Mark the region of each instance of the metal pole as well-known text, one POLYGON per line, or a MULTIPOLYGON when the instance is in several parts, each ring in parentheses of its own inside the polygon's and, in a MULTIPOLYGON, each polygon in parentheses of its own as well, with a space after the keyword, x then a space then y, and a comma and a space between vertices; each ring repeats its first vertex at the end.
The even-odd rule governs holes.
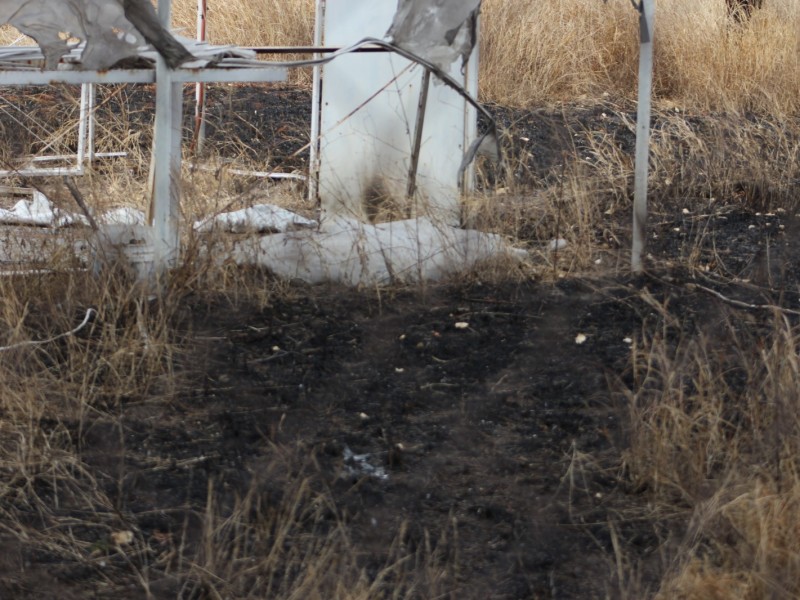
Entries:
POLYGON ((413 198, 416 191, 416 186, 417 174, 422 142, 422 137, 424 126, 430 83, 431 73, 429 69, 425 68, 422 79, 415 127, 415 131, 411 155, 407 187, 407 198, 413 198))
MULTIPOLYGON (((150 216, 150 222, 153 228, 154 262, 156 273, 162 273, 177 262, 179 248, 179 215, 181 160, 182 85, 173 81, 173 72, 159 54, 156 61, 156 111, 154 129, 154 145, 152 163, 153 183, 150 216)), ((165 28, 169 28, 170 0, 159 0, 159 16, 165 28)))
MULTIPOLYGON (((319 173, 320 169, 319 158, 320 129, 321 125, 321 89, 322 83, 321 78, 322 68, 318 65, 314 65, 312 73, 312 112, 310 136, 309 157, 308 200, 315 203, 318 199, 319 173)), ((316 0, 314 40, 314 46, 321 47, 323 42, 324 19, 326 7, 326 0, 316 0)), ((315 53, 312 58, 317 59, 322 55, 315 53)))
POLYGON ((151 223, 153 230, 156 272, 161 272, 174 265, 178 257, 179 247, 179 215, 181 160, 181 120, 182 109, 181 84, 172 83, 172 72, 162 57, 158 56, 156 66, 156 113, 155 118, 153 160, 154 165, 153 180, 153 195, 151 203, 151 223))
POLYGON ((83 174, 84 162, 87 152, 87 145, 86 140, 89 133, 89 102, 88 91, 90 84, 85 83, 81 85, 78 137, 75 168, 78 174, 83 174))
POLYGON ((96 125, 95 117, 96 99, 96 84, 93 83, 89 83, 87 92, 88 98, 88 128, 87 151, 87 158, 90 165, 93 163, 96 157, 95 139, 96 125))
POLYGON ((631 267, 633 272, 639 275, 643 270, 642 258, 646 245, 647 200, 648 184, 651 100, 653 73, 653 45, 655 10, 655 0, 640 0, 639 8, 640 16, 640 49, 638 95, 638 111, 637 115, 633 220, 633 233, 631 267))
MULTIPOLYGON (((201 82, 195 83, 195 118, 193 150, 200 154, 203 149, 205 138, 205 84, 201 82)), ((198 0, 197 17, 197 40, 200 42, 206 42, 206 28, 207 0, 198 0)))
POLYGON ((162 24, 165 28, 169 29, 171 22, 171 0, 158 0, 157 5, 158 17, 162 24))

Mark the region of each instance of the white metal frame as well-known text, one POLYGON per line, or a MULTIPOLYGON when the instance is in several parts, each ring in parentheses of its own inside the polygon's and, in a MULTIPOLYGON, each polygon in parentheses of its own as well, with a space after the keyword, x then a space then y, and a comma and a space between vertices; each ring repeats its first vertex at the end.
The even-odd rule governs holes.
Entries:
MULTIPOLYGON (((155 268, 158 274, 175 264, 179 251, 179 217, 181 158, 182 86, 187 83, 279 82, 285 80, 288 68, 281 66, 246 66, 235 68, 186 68, 170 69, 161 57, 157 56, 155 70, 138 69, 97 71, 79 70, 64 63, 56 70, 0 70, 0 86, 70 84, 83 85, 78 156, 76 167, 8 171, 5 175, 52 175, 81 174, 86 156, 94 157, 92 137, 93 84, 156 84, 156 108, 153 150, 154 173, 150 225, 153 231, 155 268)), ((171 0, 160 0, 157 12, 163 25, 169 28, 171 13, 171 0)))
MULTIPOLYGON (((252 66, 229 69, 182 68, 170 70, 159 55, 156 70, 124 70, 88 71, 72 70, 67 64, 54 71, 0 70, 0 86, 70 84, 83 85, 79 137, 79 145, 75 167, 25 169, 0 171, 0 176, 15 174, 57 175, 82 173, 85 157, 94 158, 92 113, 94 84, 157 83, 156 122, 154 137, 154 174, 151 222, 156 243, 155 253, 156 271, 161 272, 173 264, 179 250, 179 214, 181 150, 182 85, 186 83, 235 82, 276 82, 285 80, 288 68, 284 65, 252 66)), ((631 0, 639 10, 641 43, 639 89, 639 110, 637 122, 636 170, 633 226, 632 269, 637 273, 642 271, 642 256, 646 241, 645 229, 647 216, 647 182, 649 167, 649 128, 653 66, 652 53, 655 13, 655 0, 631 0)), ((166 28, 170 26, 171 0, 160 0, 158 4, 159 17, 166 28)), ((319 131, 312 130, 312 157, 310 168, 314 171, 317 155, 313 143, 319 136, 319 131)), ((63 157, 37 157, 33 162, 41 162, 63 157)), ((315 105, 319 102, 319 90, 316 85, 313 94, 315 105)), ((315 45, 319 46, 321 33, 319 27, 315 34, 315 45)), ((326 0, 317 0, 317 10, 324 9, 326 0)), ((316 193, 316 182, 311 178, 311 192, 316 193)))

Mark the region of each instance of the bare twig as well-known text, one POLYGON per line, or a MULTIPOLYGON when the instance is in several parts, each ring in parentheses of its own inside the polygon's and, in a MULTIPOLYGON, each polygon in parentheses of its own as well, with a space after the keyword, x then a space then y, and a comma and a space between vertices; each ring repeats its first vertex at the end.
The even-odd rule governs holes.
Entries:
POLYGON ((82 322, 75 328, 69 331, 44 340, 33 340, 21 342, 7 346, 0 347, 0 352, 3 352, 22 347, 29 346, 35 346, 50 343, 59 339, 73 335, 78 332, 86 326, 92 316, 97 314, 97 311, 93 308, 88 308, 82 322))
POLYGON ((73 181, 68 176, 64 176, 63 180, 65 184, 86 218, 93 230, 98 232, 99 228, 98 225, 88 208, 88 207, 82 194, 73 181))
POLYGON ((696 283, 686 283, 687 289, 696 289, 708 293, 729 304, 736 307, 752 310, 764 310, 775 311, 800 316, 800 311, 786 308, 772 304, 753 304, 730 298, 715 290, 696 283))

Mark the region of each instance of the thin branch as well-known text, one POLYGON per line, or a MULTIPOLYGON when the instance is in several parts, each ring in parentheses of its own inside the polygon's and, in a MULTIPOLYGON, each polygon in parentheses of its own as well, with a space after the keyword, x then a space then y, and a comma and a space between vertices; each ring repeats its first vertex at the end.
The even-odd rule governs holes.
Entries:
POLYGON ((92 316, 97 314, 97 311, 93 308, 88 308, 82 322, 75 328, 69 331, 48 339, 42 340, 37 340, 25 341, 10 345, 0 347, 0 352, 3 352, 22 347, 43 345, 60 339, 66 337, 74 335, 86 326, 92 316))

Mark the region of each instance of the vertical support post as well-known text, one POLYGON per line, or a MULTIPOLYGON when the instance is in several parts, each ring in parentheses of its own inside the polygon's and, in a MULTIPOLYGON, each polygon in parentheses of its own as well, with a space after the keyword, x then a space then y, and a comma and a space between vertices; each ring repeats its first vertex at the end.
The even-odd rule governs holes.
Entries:
POLYGON ((157 11, 158 17, 161 23, 165 28, 169 29, 171 22, 171 0, 157 0, 157 11))
POLYGON ((179 207, 180 197, 182 100, 181 85, 172 82, 172 71, 159 55, 157 62, 156 114, 155 119, 153 159, 154 163, 153 196, 151 203, 151 224, 153 228, 154 254, 157 271, 162 271, 174 265, 178 257, 179 247, 179 207))
POLYGON ((86 91, 88 103, 88 122, 87 145, 87 159, 90 165, 95 161, 95 139, 96 123, 95 119, 96 97, 96 83, 89 83, 86 91))
POLYGON ((89 84, 83 83, 81 87, 78 135, 78 140, 76 156, 76 175, 83 175, 84 162, 87 157, 87 138, 90 134, 90 126, 89 121, 90 117, 89 96, 89 84))
POLYGON ((655 11, 655 0, 640 0, 639 6, 640 18, 640 48, 638 94, 638 110, 637 115, 633 220, 633 233, 631 267, 633 272, 637 274, 643 272, 642 256, 645 251, 647 234, 646 229, 648 206, 647 202, 648 184, 651 103, 653 73, 653 46, 655 11))
POLYGON ((421 149, 423 132, 429 92, 431 73, 429 69, 425 68, 423 73, 419 98, 411 156, 407 186, 407 197, 411 199, 415 196, 418 166, 421 149))
MULTIPOLYGON (((154 129, 154 144, 152 160, 153 181, 150 211, 150 223, 153 229, 154 263, 156 273, 162 273, 176 263, 179 250, 179 218, 181 155, 182 85, 173 82, 172 71, 159 54, 156 64, 156 111, 154 129)), ((159 0, 159 17, 165 27, 169 27, 170 0, 159 0)))
MULTIPOLYGON (((476 43, 466 64, 466 75, 465 88, 474 97, 478 98, 478 87, 480 56, 480 44, 476 43)), ((464 140, 462 150, 462 155, 478 135, 478 123, 477 110, 464 99, 462 99, 464 114, 464 140)), ((460 192, 464 197, 475 189, 475 161, 473 160, 466 169, 459 183, 460 192)), ((475 25, 475 35, 480 36, 481 18, 478 14, 475 25)))
MULTIPOLYGON (((195 85, 195 105, 193 150, 197 153, 201 153, 203 149, 205 138, 205 84, 198 81, 195 85)), ((206 28, 207 0, 197 0, 197 27, 196 37, 199 42, 206 42, 206 28)))
MULTIPOLYGON (((318 197, 319 175, 320 168, 319 159, 320 128, 321 122, 321 95, 322 91, 321 70, 320 65, 314 65, 312 72, 312 113, 310 135, 308 194, 309 201, 316 202, 318 197)), ((323 41, 324 15, 326 8, 326 0, 316 0, 314 40, 314 45, 318 47, 322 45, 323 41)), ((312 58, 319 59, 320 55, 316 52, 312 58)))

